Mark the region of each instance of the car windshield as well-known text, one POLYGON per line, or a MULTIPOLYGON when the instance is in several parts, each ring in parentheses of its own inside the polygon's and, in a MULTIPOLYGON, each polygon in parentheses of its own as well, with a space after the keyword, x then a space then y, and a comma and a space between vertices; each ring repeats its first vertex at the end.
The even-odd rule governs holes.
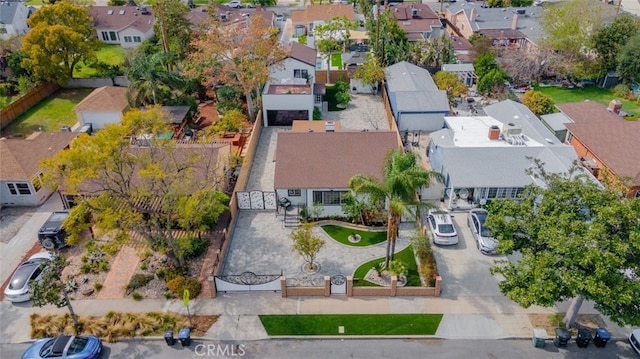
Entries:
POLYGON ((9 289, 14 290, 23 288, 28 281, 35 267, 37 267, 39 264, 28 263, 30 264, 25 264, 19 267, 16 271, 9 285, 9 289))
POLYGON ((88 342, 88 339, 83 337, 75 337, 67 352, 67 354, 74 354, 82 352, 86 346, 88 342))
POLYGON ((480 233, 482 237, 491 237, 491 232, 489 228, 485 226, 485 222, 487 217, 487 213, 478 213, 477 216, 478 220, 480 224, 480 233))
POLYGON ((455 233, 455 230, 453 225, 451 224, 441 224, 439 225, 438 226, 438 232, 442 234, 448 234, 455 233))
POLYGON ((640 344, 639 344, 637 339, 634 334, 631 334, 630 339, 636 347, 640 347, 640 344))

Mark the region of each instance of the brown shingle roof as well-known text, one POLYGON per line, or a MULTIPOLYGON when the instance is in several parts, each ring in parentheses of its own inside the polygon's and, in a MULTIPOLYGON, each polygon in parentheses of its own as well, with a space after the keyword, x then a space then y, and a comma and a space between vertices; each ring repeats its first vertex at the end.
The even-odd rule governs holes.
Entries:
POLYGON ((336 17, 345 17, 349 20, 355 20, 355 12, 352 5, 338 4, 323 4, 321 5, 308 5, 305 10, 295 10, 291 11, 291 15, 292 23, 306 23, 314 21, 328 21, 336 17))
POLYGON ((427 32, 432 30, 432 28, 440 28, 442 24, 439 17, 435 13, 428 5, 419 4, 403 4, 397 5, 391 8, 392 13, 397 22, 399 27, 409 33, 412 32, 427 32), (417 10, 415 18, 412 14, 413 9, 417 10))
POLYGON ((94 90, 79 103, 74 108, 75 111, 80 111, 119 112, 125 112, 129 107, 127 100, 127 87, 104 86, 94 90))
POLYGON ((295 41, 290 43, 291 45, 289 56, 291 58, 296 59, 307 64, 314 66, 316 65, 317 52, 316 49, 306 46, 295 41))
MULTIPOLYGON (((241 21, 246 21, 246 15, 253 16, 261 16, 262 18, 263 25, 267 27, 272 27, 273 25, 274 11, 264 9, 258 6, 254 9, 237 9, 226 6, 227 5, 216 4, 215 7, 216 11, 215 15, 222 24, 235 24, 241 21)), ((208 6, 199 6, 189 11, 185 16, 188 21, 195 27, 206 26, 209 20, 208 6)))
POLYGON ((557 108, 575 123, 581 123, 603 121, 624 121, 621 117, 611 112, 607 111, 606 107, 600 103, 586 100, 586 101, 560 104, 556 105, 557 108))
POLYGON ((4 138, 0 139, 0 180, 29 180, 39 173, 39 164, 41 160, 51 157, 68 146, 79 133, 65 132, 37 132, 26 139, 8 139, 4 138))
POLYGON ((111 29, 117 31, 130 27, 138 30, 144 33, 148 32, 153 26, 155 19, 151 6, 146 7, 148 14, 142 14, 140 8, 136 6, 92 6, 87 8, 88 13, 93 19, 93 27, 100 29, 111 29))
POLYGON ((633 181, 635 185, 640 185, 640 148, 638 139, 640 138, 640 122, 619 120, 620 121, 605 121, 573 123, 567 123, 566 126, 573 136, 581 142, 593 153, 611 170, 619 177, 630 177, 633 181))
POLYGON ((396 134, 392 131, 382 131, 362 132, 343 131, 339 132, 278 132, 276 155, 276 162, 274 184, 275 189, 324 188, 347 188, 351 177, 357 174, 373 176, 381 179, 384 159, 389 150, 398 148, 396 134))

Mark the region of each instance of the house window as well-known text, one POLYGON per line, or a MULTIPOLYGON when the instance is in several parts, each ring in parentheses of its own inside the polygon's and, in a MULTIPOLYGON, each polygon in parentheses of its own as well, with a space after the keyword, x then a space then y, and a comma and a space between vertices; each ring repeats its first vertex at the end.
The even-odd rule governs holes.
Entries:
POLYGON ((314 97, 314 103, 317 104, 321 104, 322 102, 322 95, 314 95, 315 99, 314 97))
POLYGON ((341 205, 344 201, 344 196, 349 192, 345 191, 313 191, 313 203, 319 203, 325 206, 337 206, 341 205))
POLYGON ((497 194, 498 188, 492 187, 493 188, 489 188, 487 198, 496 198, 497 194))
POLYGON ((134 41, 134 42, 139 43, 141 42, 141 37, 139 36, 135 36, 133 37, 134 41))
POLYGON ((128 43, 132 42, 132 37, 130 36, 125 36, 124 39, 125 43, 128 43))
POLYGON ((110 40, 113 41, 117 41, 117 37, 116 32, 112 31, 109 32, 110 40))
POLYGON ((108 32, 104 31, 101 32, 102 38, 102 40, 105 41, 109 41, 109 36, 108 32))
POLYGON ((302 78, 307 79, 309 75, 308 72, 308 70, 302 69, 294 69, 294 78, 302 78))
POLYGON ((301 196, 301 190, 299 189, 289 189, 288 192, 288 196, 291 197, 297 197, 301 196))
POLYGON ((32 195, 31 189, 29 187, 28 183, 20 182, 16 183, 7 183, 7 186, 9 190, 12 195, 32 195))
POLYGON ((39 175, 32 180, 32 183, 33 187, 37 193, 42 187, 43 181, 43 177, 44 177, 43 173, 40 173, 39 175))

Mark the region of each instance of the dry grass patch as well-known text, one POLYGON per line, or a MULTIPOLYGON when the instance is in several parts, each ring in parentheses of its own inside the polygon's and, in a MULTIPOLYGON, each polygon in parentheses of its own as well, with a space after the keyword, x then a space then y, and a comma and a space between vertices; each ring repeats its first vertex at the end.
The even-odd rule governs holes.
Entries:
MULTIPOLYGON (((555 314, 528 314, 529 320, 534 328, 538 327, 546 330, 551 339, 555 336, 554 328, 564 328, 565 326, 562 320, 566 313, 557 313, 555 314)), ((596 314, 579 314, 577 317, 577 321, 578 325, 589 329, 593 332, 597 327, 606 328, 606 325, 601 316, 596 314)), ((571 335, 575 337, 578 332, 574 329, 570 329, 571 335)))
MULTIPOLYGON (((192 316, 190 325, 188 316, 169 313, 154 312, 142 313, 121 313, 112 311, 101 317, 87 316, 79 316, 80 334, 93 335, 99 337, 108 342, 115 342, 121 338, 152 336, 162 336, 166 330, 172 329, 177 333, 182 327, 192 327, 191 335, 195 337, 203 335, 218 319, 218 315, 204 316, 192 316)), ((69 335, 74 333, 73 323, 69 314, 59 315, 40 315, 35 313, 30 316, 31 326, 31 338, 37 338, 52 337, 61 334, 69 335)))

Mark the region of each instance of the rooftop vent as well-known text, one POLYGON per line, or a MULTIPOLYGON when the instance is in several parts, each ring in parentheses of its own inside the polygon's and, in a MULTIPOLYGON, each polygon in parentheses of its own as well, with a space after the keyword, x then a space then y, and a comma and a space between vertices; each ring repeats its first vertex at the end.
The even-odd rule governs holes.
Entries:
POLYGON ((518 136, 522 134, 522 128, 518 126, 517 126, 513 123, 509 123, 505 125, 504 124, 502 131, 503 136, 507 137, 512 136, 518 136))
POLYGON ((125 14, 125 10, 120 10, 119 13, 119 15, 124 15, 125 14))
POLYGON ((524 15, 526 12, 526 10, 524 9, 518 9, 517 8, 516 13, 520 15, 524 15))
POLYGON ((141 14, 145 15, 148 14, 149 14, 148 8, 146 6, 142 6, 140 9, 141 14))

